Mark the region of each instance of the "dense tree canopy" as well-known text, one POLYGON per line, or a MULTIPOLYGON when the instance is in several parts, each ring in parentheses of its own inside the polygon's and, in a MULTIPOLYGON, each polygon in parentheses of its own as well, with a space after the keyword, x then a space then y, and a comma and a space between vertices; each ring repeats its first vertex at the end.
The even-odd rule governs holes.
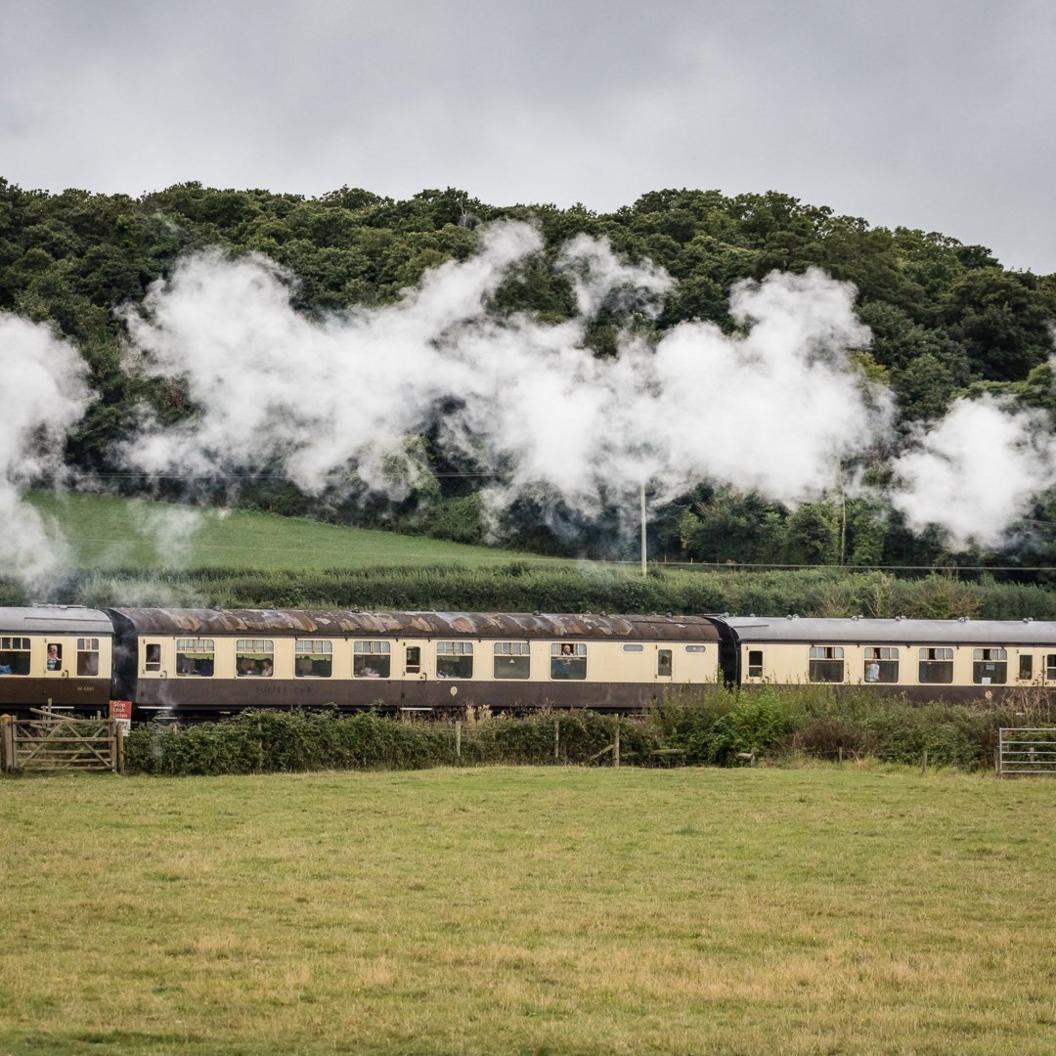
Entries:
MULTIPOLYGON (((107 470, 113 445, 132 427, 135 404, 145 396, 164 418, 188 413, 177 386, 147 386, 121 370, 122 325, 113 307, 138 299, 184 250, 208 246, 265 253, 298 276, 298 307, 310 312, 391 302, 429 267, 473 252, 479 224, 498 218, 530 218, 540 225, 549 252, 580 231, 605 238, 631 259, 652 258, 680 281, 655 325, 662 330, 682 320, 705 319, 728 328, 727 293, 732 282, 778 269, 798 271, 815 265, 858 286, 860 316, 874 334, 868 367, 894 387, 904 423, 939 417, 957 394, 982 388, 1008 393, 1051 412, 1056 411, 1049 360, 1056 309, 1056 278, 1004 270, 987 249, 919 230, 881 228, 778 193, 725 196, 717 191, 667 190, 651 192, 611 214, 547 205, 489 206, 456 189, 426 190, 403 202, 346 186, 315 199, 260 190, 218 190, 187 182, 137 199, 71 189, 58 194, 21 189, 0 179, 0 308, 52 323, 83 348, 99 398, 69 445, 69 460, 84 469, 107 470)), ((819 503, 790 514, 755 497, 702 488, 666 512, 656 527, 658 541, 674 559, 813 562, 822 561, 933 560, 942 552, 935 540, 911 540, 895 520, 881 520, 878 511, 819 503)), ((355 507, 359 517, 381 516, 460 539, 480 537, 480 503, 466 501, 472 487, 455 475, 442 479, 427 500, 400 510, 355 507)), ((521 268, 496 297, 500 309, 530 311, 555 322, 573 313, 573 296, 566 280, 541 260, 521 268)), ((521 543, 560 549, 561 543, 540 528, 530 509, 518 508, 506 528, 521 543)), ((284 488, 251 492, 258 503, 307 511, 311 504, 284 488)), ((602 313, 590 333, 598 354, 612 352, 617 326, 602 313)), ((603 529, 583 527, 588 541, 600 543, 603 529)), ((1039 534, 1033 545, 1045 554, 1051 546, 1039 534)))

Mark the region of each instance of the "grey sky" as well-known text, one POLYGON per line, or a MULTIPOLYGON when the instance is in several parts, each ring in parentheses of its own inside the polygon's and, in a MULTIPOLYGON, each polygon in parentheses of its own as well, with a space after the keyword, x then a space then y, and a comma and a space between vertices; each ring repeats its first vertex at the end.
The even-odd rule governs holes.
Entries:
POLYGON ((23 186, 140 192, 185 180, 315 194, 347 183, 396 196, 453 184, 497 205, 520 201, 581 202, 603 210, 630 203, 643 191, 672 186, 717 187, 728 193, 776 189, 882 224, 915 226, 990 245, 1007 265, 1056 272, 1056 218, 1051 201, 1056 151, 1054 131, 1056 6, 1047 0, 715 2, 580 0, 549 5, 501 0, 299 0, 295 3, 126 0, 0 0, 0 175, 23 186))

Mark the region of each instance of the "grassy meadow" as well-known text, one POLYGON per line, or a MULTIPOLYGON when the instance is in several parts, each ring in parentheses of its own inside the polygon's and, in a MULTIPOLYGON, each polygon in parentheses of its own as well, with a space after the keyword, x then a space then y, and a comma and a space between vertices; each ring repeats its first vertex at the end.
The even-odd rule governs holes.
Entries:
POLYGON ((985 776, 874 767, 665 771, 509 768, 181 779, 61 777, 0 782, 0 888, 5 896, 0 946, 0 1054, 263 1054, 404 1053, 809 1053, 1048 1054, 1056 1050, 1056 928, 1050 910, 1056 846, 1050 838, 1053 784, 997 781, 985 776))
POLYGON ((70 562, 75 569, 125 569, 206 568, 311 570, 444 565, 484 568, 516 560, 552 564, 554 560, 509 550, 467 545, 426 537, 330 524, 318 521, 243 510, 215 511, 137 499, 72 493, 60 495, 38 492, 28 497, 36 509, 59 524, 71 549, 70 562))

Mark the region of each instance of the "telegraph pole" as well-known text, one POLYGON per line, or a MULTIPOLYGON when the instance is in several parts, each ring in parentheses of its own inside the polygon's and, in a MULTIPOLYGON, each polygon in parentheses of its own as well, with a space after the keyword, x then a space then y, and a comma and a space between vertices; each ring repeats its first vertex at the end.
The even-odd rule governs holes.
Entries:
POLYGON ((640 549, 641 573, 643 577, 647 575, 647 546, 646 523, 646 504, 645 483, 643 482, 640 487, 640 549))

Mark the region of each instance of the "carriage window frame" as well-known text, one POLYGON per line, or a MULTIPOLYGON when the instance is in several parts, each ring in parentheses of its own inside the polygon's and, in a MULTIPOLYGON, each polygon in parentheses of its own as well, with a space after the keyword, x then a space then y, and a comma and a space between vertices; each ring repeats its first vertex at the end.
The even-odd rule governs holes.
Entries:
POLYGON ((687 645, 684 650, 688 653, 705 653, 708 648, 704 645, 687 645))
POLYGON ((1045 654, 1045 675, 1046 681, 1056 681, 1056 654, 1045 654))
POLYGON ((215 673, 215 639, 191 637, 193 638, 176 638, 176 677, 213 677, 215 673), (192 669, 184 670, 185 663, 188 659, 192 669), (202 670, 197 669, 199 664, 203 665, 202 670))
POLYGON ((311 678, 326 679, 333 677, 333 641, 328 639, 318 639, 298 638, 294 644, 294 672, 296 678, 311 678))
POLYGON ((405 666, 405 674, 421 674, 421 657, 422 653, 421 646, 417 645, 407 645, 404 652, 405 666))
POLYGON ((587 676, 588 651, 586 643, 565 641, 551 643, 550 650, 550 680, 571 681, 585 680, 587 676), (571 652, 564 652, 567 648, 571 652))
POLYGON ((353 677, 359 679, 389 679, 391 675, 392 642, 387 640, 370 639, 353 641, 353 677))
POLYGON ((897 646, 867 645, 864 647, 863 664, 863 682, 870 685, 895 684, 899 683, 900 659, 900 650, 897 646), (876 678, 870 679, 868 675, 870 666, 875 663, 878 669, 876 678))
POLYGON ((242 678, 253 677, 271 678, 274 674, 274 639, 248 639, 236 639, 236 652, 235 663, 236 677, 242 678), (264 663, 270 664, 270 671, 264 669, 264 663), (249 669, 251 663, 253 668, 249 669))
POLYGON ((840 684, 845 681, 846 665, 845 651, 842 645, 810 645, 808 676, 809 682, 823 684, 840 684))
POLYGON ((93 637, 77 638, 76 661, 76 674, 81 677, 99 677, 100 639, 93 637))
POLYGON ((496 680, 517 679, 522 680, 531 679, 531 668, 530 645, 528 641, 495 641, 493 645, 493 675, 496 680))
POLYGON ((763 678, 763 671, 764 655, 762 649, 747 649, 747 673, 749 678, 763 678))
POLYGON ((980 685, 1003 685, 1007 683, 1007 648, 996 647, 977 647, 973 649, 973 684, 980 685))
POLYGON ((926 647, 918 647, 918 680, 920 684, 930 685, 937 684, 953 684, 953 674, 954 648, 947 646, 930 646, 926 647))
POLYGON ((668 678, 673 677, 673 650, 669 648, 660 648, 657 652, 657 664, 656 677, 661 678, 668 678))
POLYGON ((462 640, 437 641, 435 653, 437 679, 450 680, 467 680, 473 678, 474 656, 473 642, 462 640))
POLYGON ((31 674, 31 650, 32 642, 29 637, 21 636, 2 636, 0 640, 0 677, 25 677, 31 674), (17 671, 16 668, 25 668, 17 671))
POLYGON ((145 672, 160 672, 162 667, 162 647, 160 642, 147 642, 143 644, 143 660, 145 672))
POLYGON ((1033 680, 1034 674, 1034 658, 1033 654, 1027 653, 1021 653, 1018 658, 1018 681, 1029 681, 1033 680))

